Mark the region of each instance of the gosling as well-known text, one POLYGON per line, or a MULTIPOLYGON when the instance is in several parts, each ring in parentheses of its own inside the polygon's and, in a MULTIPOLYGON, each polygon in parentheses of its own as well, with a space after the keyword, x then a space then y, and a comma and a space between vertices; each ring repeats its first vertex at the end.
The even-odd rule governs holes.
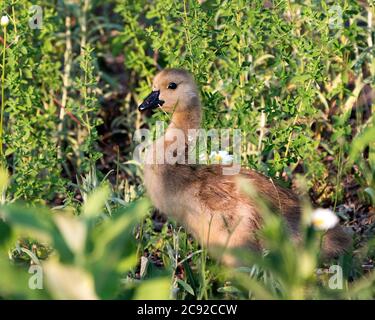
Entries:
MULTIPOLYGON (((244 192, 238 181, 242 180, 249 184, 253 190, 284 218, 293 238, 298 242, 301 209, 298 197, 291 191, 278 185, 263 175, 250 169, 242 168, 234 175, 223 175, 223 166, 217 165, 196 165, 182 164, 177 160, 173 163, 160 163, 154 160, 160 150, 168 150, 172 143, 171 138, 175 129, 179 129, 187 138, 190 129, 199 129, 201 124, 202 110, 197 86, 191 74, 185 70, 177 69, 165 69, 154 77, 152 92, 139 107, 140 111, 158 108, 171 115, 171 120, 164 136, 158 139, 148 148, 145 156, 144 181, 147 192, 154 206, 160 211, 176 220, 216 257, 220 258, 223 263, 229 266, 238 266, 240 262, 238 258, 231 253, 232 249, 246 248, 253 250, 260 250, 263 246, 257 238, 257 231, 262 227, 262 218, 261 209, 257 206, 257 202, 244 192)), ((327 257, 332 257, 343 253, 350 244, 350 239, 339 225, 327 232, 323 245, 323 254, 327 257)), ((180 155, 186 158, 186 154, 180 155)))

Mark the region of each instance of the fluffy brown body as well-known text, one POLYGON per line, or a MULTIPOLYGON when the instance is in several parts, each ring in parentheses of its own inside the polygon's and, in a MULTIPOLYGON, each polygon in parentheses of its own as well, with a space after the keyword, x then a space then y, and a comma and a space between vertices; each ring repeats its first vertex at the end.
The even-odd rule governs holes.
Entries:
MULTIPOLYGON (((292 235, 298 242, 301 210, 298 198, 292 191, 279 186, 269 178, 252 170, 242 168, 239 174, 233 175, 224 175, 221 165, 193 165, 173 163, 169 164, 145 164, 144 180, 147 191, 154 206, 163 213, 175 219, 181 224, 204 246, 213 252, 218 248, 237 248, 259 249, 261 245, 256 235, 262 224, 262 213, 255 200, 245 193, 238 183, 240 179, 245 180, 257 193, 259 197, 267 202, 271 208, 281 214, 286 221, 292 235)), ((168 135, 176 128, 180 129, 187 135, 188 129, 200 128, 201 119, 201 108, 198 91, 194 81, 190 74, 183 70, 173 69, 165 69, 154 78, 153 90, 160 90, 159 99, 165 101, 161 108, 172 114, 171 122, 166 132, 165 136, 155 141, 147 153, 146 158, 155 157, 156 150, 165 149, 174 141, 168 141, 168 135), (168 89, 168 84, 172 82, 177 83, 178 87, 174 90, 168 89)), ((323 249, 325 256, 330 257, 341 253, 350 245, 350 239, 338 225, 333 229, 329 230, 324 238, 323 249)), ((229 265, 238 265, 238 260, 228 252, 222 256, 223 262, 229 265)))

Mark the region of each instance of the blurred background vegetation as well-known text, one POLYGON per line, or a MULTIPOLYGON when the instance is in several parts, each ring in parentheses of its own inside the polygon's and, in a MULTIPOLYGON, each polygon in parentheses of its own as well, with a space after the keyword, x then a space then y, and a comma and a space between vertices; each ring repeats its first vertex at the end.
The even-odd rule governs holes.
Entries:
POLYGON ((2 0, 0 6, 0 16, 8 15, 11 23, 0 32, 2 105, 0 197, 0 298, 154 298, 201 299, 268 298, 279 299, 356 298, 370 299, 375 297, 373 240, 375 221, 375 140, 374 111, 375 55, 374 44, 375 4, 373 0, 305 1, 183 0, 116 0, 100 1, 90 0, 52 1, 2 0), (136 129, 150 126, 164 115, 158 113, 145 117, 137 112, 137 106, 150 89, 153 76, 163 67, 180 67, 190 70, 198 81, 205 113, 203 128, 239 128, 243 131, 242 164, 260 171, 295 190, 315 205, 334 209, 354 239, 353 251, 333 262, 343 267, 344 285, 342 291, 327 288, 328 265, 320 262, 314 240, 320 237, 306 226, 306 240, 298 247, 290 241, 281 222, 271 214, 262 233, 269 247, 269 254, 249 256, 248 267, 232 272, 216 264, 183 229, 151 208, 143 196, 142 168, 132 160, 133 134, 136 129), (29 290, 30 266, 43 265, 43 290, 29 290), (42 22, 36 18, 32 5, 39 5, 43 11, 42 22))

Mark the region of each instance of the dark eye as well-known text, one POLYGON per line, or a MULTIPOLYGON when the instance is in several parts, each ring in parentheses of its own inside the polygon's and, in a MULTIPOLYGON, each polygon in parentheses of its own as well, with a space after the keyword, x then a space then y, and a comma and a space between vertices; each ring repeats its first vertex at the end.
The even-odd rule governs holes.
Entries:
POLYGON ((176 89, 177 88, 177 84, 173 82, 171 82, 169 83, 167 88, 170 89, 176 89))

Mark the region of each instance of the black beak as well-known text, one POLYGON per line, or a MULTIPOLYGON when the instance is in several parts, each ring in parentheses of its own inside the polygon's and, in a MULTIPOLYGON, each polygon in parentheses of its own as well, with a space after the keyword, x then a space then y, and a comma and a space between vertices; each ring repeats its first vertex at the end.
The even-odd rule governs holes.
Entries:
POLYGON ((162 105, 163 105, 164 101, 160 100, 159 99, 160 90, 156 91, 152 91, 145 99, 142 104, 138 107, 139 111, 149 110, 150 109, 154 109, 162 105))

